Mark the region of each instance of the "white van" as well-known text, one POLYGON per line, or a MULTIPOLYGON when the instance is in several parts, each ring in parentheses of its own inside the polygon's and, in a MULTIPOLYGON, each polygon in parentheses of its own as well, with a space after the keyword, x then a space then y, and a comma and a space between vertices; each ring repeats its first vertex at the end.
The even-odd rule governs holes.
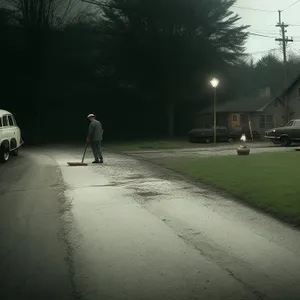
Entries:
POLYGON ((0 162, 6 162, 9 160, 10 154, 17 156, 20 147, 23 143, 21 135, 21 131, 19 127, 18 127, 15 119, 13 115, 9 112, 5 110, 0 110, 0 162))

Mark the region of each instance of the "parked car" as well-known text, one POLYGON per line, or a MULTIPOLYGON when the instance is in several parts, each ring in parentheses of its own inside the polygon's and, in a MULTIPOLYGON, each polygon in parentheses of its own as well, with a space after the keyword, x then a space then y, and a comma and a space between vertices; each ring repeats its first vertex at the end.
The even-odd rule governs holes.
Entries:
MULTIPOLYGON (((247 139, 251 139, 252 137, 249 131, 248 132, 244 132, 241 128, 237 128, 233 130, 229 131, 226 127, 221 126, 217 126, 216 134, 217 136, 217 142, 228 142, 236 140, 240 140, 241 136, 244 134, 246 134, 247 139)), ((195 129, 191 130, 188 134, 188 138, 191 143, 199 143, 204 142, 209 143, 213 142, 214 138, 214 129, 212 126, 209 128, 203 128, 195 129)), ((252 133, 254 138, 260 138, 260 136, 258 132, 254 131, 252 133)))
POLYGON ((231 130, 230 131, 230 137, 234 140, 240 140, 241 136, 244 134, 245 134, 247 139, 250 140, 251 140, 253 136, 254 141, 255 140, 259 140, 261 137, 260 133, 258 131, 254 130, 252 130, 252 135, 249 129, 248 130, 244 130, 241 128, 235 128, 231 130))
POLYGON ((5 110, 0 110, 0 162, 6 162, 9 160, 10 154, 17 156, 20 147, 23 143, 21 135, 21 131, 19 127, 18 127, 15 119, 13 115, 9 112, 5 110))
MULTIPOLYGON (((197 143, 204 142, 209 143, 213 141, 214 139, 214 128, 212 127, 210 128, 205 128, 195 129, 191 130, 188 134, 189 141, 192 143, 197 143)), ((219 125, 216 129, 217 140, 218 142, 225 141, 229 141, 230 137, 228 131, 226 127, 219 127, 219 125)))
POLYGON ((284 127, 275 128, 270 130, 266 131, 265 136, 265 138, 270 140, 275 144, 280 144, 283 146, 288 146, 292 144, 293 143, 300 142, 300 119, 296 119, 288 122, 286 126, 284 127))

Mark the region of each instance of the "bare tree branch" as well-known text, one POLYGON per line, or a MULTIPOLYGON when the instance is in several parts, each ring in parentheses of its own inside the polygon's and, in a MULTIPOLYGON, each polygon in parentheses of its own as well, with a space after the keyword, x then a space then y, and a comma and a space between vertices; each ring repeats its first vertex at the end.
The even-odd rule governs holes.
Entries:
POLYGON ((18 12, 20 16, 20 20, 25 26, 34 28, 39 29, 51 28, 56 27, 62 27, 66 23, 68 18, 80 0, 2 0, 2 2, 6 7, 14 10, 18 12))

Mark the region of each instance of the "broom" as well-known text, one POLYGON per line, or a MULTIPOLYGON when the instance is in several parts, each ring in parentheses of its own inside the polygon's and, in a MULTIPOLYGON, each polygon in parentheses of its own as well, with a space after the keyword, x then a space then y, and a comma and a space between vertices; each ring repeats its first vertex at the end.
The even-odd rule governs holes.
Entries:
POLYGON ((84 153, 83 154, 82 161, 80 162, 67 162, 69 166, 86 166, 89 164, 85 163, 84 164, 84 160, 88 145, 88 142, 85 147, 84 153))

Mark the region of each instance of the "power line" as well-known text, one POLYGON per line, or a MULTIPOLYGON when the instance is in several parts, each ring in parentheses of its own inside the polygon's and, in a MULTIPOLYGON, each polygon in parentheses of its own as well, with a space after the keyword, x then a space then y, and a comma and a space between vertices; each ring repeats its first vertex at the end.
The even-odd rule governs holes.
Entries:
POLYGON ((284 9, 281 11, 284 11, 290 8, 300 2, 300 0, 298 0, 294 2, 288 6, 284 9))
POLYGON ((269 10, 254 8, 241 6, 233 5, 233 7, 240 9, 248 10, 257 11, 264 12, 273 13, 278 11, 275 10, 269 10))
POLYGON ((260 37, 269 38, 273 39, 277 37, 275 36, 271 36, 257 33, 249 32, 249 35, 260 37))
POLYGON ((291 47, 291 48, 299 53, 300 53, 300 50, 293 47, 291 47))
POLYGON ((273 30, 259 29, 250 28, 251 30, 252 31, 257 33, 266 34, 272 34, 277 35, 278 33, 278 32, 273 30))

